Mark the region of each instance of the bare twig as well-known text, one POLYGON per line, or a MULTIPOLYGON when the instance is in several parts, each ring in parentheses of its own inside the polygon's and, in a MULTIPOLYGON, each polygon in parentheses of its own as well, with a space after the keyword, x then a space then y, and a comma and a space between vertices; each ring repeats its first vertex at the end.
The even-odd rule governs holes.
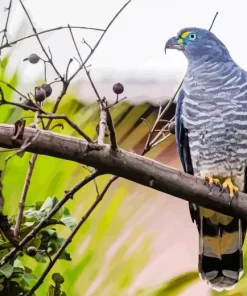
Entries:
POLYGON ((109 130, 111 146, 111 149, 115 151, 118 149, 118 145, 117 144, 115 131, 113 122, 109 109, 107 107, 107 102, 105 98, 104 98, 106 103, 105 112, 106 112, 107 120, 107 125, 109 130))
POLYGON ((148 129, 149 133, 151 133, 151 128, 148 122, 145 118, 140 118, 143 122, 144 120, 144 122, 146 125, 148 129))
MULTIPOLYGON (((81 62, 85 70, 86 74, 95 93, 98 99, 98 101, 100 105, 100 120, 99 127, 98 144, 103 144, 106 132, 106 125, 107 123, 109 129, 110 135, 111 146, 113 150, 117 150, 117 144, 116 139, 115 132, 111 115, 109 109, 107 108, 107 104, 106 97, 102 100, 92 79, 90 75, 90 73, 87 69, 83 60, 80 53, 74 37, 72 30, 69 25, 68 25, 71 36, 72 39, 78 55, 81 62)), ((91 50, 92 52, 92 48, 90 46, 91 50)))
MULTIPOLYGON (((5 26, 2 32, 3 32, 2 40, 1 42, 1 46, 3 45, 4 41, 7 43, 8 43, 7 32, 8 25, 9 21, 10 14, 12 5, 12 0, 9 1, 9 6, 7 8, 8 12, 6 20, 5 26)), ((0 52, 1 54, 1 50, 0 48, 0 52)))
POLYGON ((83 37, 82 44, 83 42, 86 46, 87 44, 87 46, 90 50, 92 53, 93 50, 89 43, 87 42, 86 41, 83 37))
POLYGON ((107 191, 111 185, 115 180, 115 177, 112 177, 107 184, 101 193, 97 197, 97 198, 86 213, 81 219, 77 225, 66 240, 64 242, 52 259, 49 263, 48 265, 35 285, 34 285, 30 291, 25 294, 25 296, 31 296, 40 286, 43 282, 46 277, 63 252, 66 248, 72 241, 74 237, 77 233, 81 227, 89 217, 94 210, 97 206, 102 200, 107 191))
POLYGON ((100 145, 104 144, 104 141, 106 133, 107 117, 106 111, 100 104, 100 118, 99 127, 98 140, 98 144, 100 145))
POLYGON ((29 98, 25 95, 21 93, 14 87, 10 84, 2 80, 0 80, 0 84, 1 83, 5 85, 14 91, 23 98, 28 101, 29 101, 29 98))
POLYGON ((68 79, 68 76, 70 64, 74 61, 73 60, 71 57, 70 59, 67 66, 65 78, 67 82, 68 79))
MULTIPOLYGON (((14 102, 6 101, 2 88, 0 86, 0 94, 1 98, 0 101, 0 106, 6 104, 16 106, 21 108, 24 110, 28 109, 34 111, 39 111, 42 113, 46 114, 46 112, 39 107, 36 103, 32 102, 32 105, 25 106, 24 104, 14 102)), ((30 102, 31 100, 26 96, 21 93, 15 88, 8 83, 7 83, 4 81, 0 80, 0 83, 2 83, 14 91, 18 94, 23 98, 27 101, 25 102, 30 102)))
POLYGON ((209 31, 211 31, 211 29, 212 29, 216 19, 218 15, 218 12, 216 12, 216 13, 209 28, 209 31))
POLYGON ((57 119, 61 119, 64 120, 75 130, 85 139, 89 142, 93 142, 92 141, 89 136, 78 127, 78 125, 77 125, 73 122, 65 115, 47 114, 49 115, 38 115, 39 118, 57 119))
MULTIPOLYGON (((116 14, 110 22, 104 31, 95 45, 92 49, 92 50, 89 54, 87 58, 85 59, 84 64, 86 64, 93 54, 99 45, 105 35, 109 29, 116 19, 120 14, 128 5, 131 1, 132 0, 128 0, 122 7, 116 14)), ((71 81, 80 71, 82 68, 83 70, 84 65, 81 65, 70 78, 69 80, 71 81)))
MULTIPOLYGON (((32 34, 27 36, 26 36, 11 42, 8 42, 0 46, 0 50, 6 48, 10 47, 22 41, 36 36, 36 34, 32 34)), ((68 29, 68 27, 66 26, 60 26, 55 28, 49 29, 39 32, 36 33, 39 35, 40 35, 54 31, 56 31, 64 29, 68 29)), ((73 29, 79 29, 92 30, 96 31, 103 32, 106 30, 104 29, 90 27, 76 26, 69 26, 73 29)))
POLYGON ((59 73, 53 62, 52 57, 49 56, 42 43, 35 27, 34 26, 30 16, 27 10, 22 1, 23 0, 19 0, 20 3, 27 17, 28 18, 33 31, 39 43, 41 48, 48 60, 48 61, 53 68, 56 73, 62 82, 64 80, 63 76, 59 73))
MULTIPOLYGON (((31 241, 40 230, 45 227, 49 219, 54 216, 69 199, 73 198, 74 194, 91 181, 95 178, 101 174, 99 172, 95 170, 94 172, 87 176, 84 180, 80 182, 65 194, 65 196, 59 201, 48 215, 34 228, 33 229, 21 242, 5 256, 1 259, 0 266, 2 266, 8 262, 15 256, 18 251, 22 250, 22 249, 27 243, 31 241)), ((34 157, 37 155, 35 154, 32 156, 34 157)))
POLYGON ((28 190, 30 185, 30 181, 31 179, 32 173, 35 163, 37 156, 35 153, 32 157, 30 162, 29 163, 29 167, 28 172, 26 176, 25 181, 22 192, 19 204, 19 209, 16 223, 14 233, 15 231, 15 236, 18 237, 19 232, 23 217, 24 207, 25 209, 25 203, 27 195, 28 190))
POLYGON ((106 108, 110 108, 109 109, 114 106, 121 102, 122 101, 128 98, 126 97, 122 97, 124 98, 118 99, 113 103, 107 106, 109 107, 106 108))

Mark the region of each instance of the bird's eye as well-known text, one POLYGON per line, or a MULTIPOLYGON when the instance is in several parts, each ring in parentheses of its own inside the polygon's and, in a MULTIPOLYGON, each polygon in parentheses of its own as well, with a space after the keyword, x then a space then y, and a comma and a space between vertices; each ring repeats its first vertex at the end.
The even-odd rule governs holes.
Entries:
POLYGON ((188 38, 192 41, 196 40, 197 36, 195 33, 190 33, 188 37, 188 38))

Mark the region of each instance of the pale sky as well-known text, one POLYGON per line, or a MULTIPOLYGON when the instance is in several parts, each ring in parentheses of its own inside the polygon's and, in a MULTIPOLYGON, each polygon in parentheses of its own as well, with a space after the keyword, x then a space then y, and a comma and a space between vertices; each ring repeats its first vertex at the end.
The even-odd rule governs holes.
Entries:
MULTIPOLYGON (((182 27, 193 26, 208 28, 216 11, 220 11, 212 31, 228 46, 233 57, 243 68, 247 69, 246 47, 245 34, 246 4, 244 0, 237 0, 234 7, 231 1, 216 0, 202 1, 189 0, 185 1, 179 0, 168 1, 160 0, 133 0, 115 22, 88 64, 92 64, 91 73, 103 95, 112 96, 111 85, 118 81, 123 82, 126 90, 125 94, 129 97, 147 97, 153 98, 172 96, 186 69, 187 62, 182 53, 175 51, 168 51, 168 55, 164 55, 164 45, 167 39, 175 35, 182 27)), ((121 0, 26 0, 24 2, 30 13, 37 29, 42 30, 63 25, 88 26, 104 28, 116 12, 127 1, 121 0)), ((42 63, 36 66, 21 62, 25 57, 34 52, 42 55, 36 40, 33 39, 13 47, 12 69, 18 68, 24 81, 30 84, 38 77, 42 77, 42 63)), ((77 55, 67 30, 42 35, 42 40, 47 48, 48 44, 53 52, 55 62, 60 71, 64 73, 69 58, 77 55)), ((10 41, 17 37, 16 33, 18 28, 18 38, 33 32, 26 20, 22 21, 24 14, 18 0, 13 0, 13 9, 11 13, 9 25, 10 41)), ((78 42, 81 54, 85 57, 88 52, 88 48, 79 42, 84 38, 92 45, 96 42, 100 33, 96 32, 76 29, 74 34, 78 42)), ((85 79, 83 74, 78 76, 77 88, 79 97, 91 97, 93 94, 86 81, 82 85, 81 78, 85 79)), ((77 62, 72 62, 71 71, 77 67, 77 62)), ((55 76, 49 72, 51 81, 55 76)), ((9 2, 5 0, 5 7, 9 2)))
MULTIPOLYGON (((216 11, 220 11, 214 27, 213 31, 227 46, 232 56, 241 67, 247 70, 247 64, 245 30, 247 24, 246 15, 246 0, 209 0, 205 1, 187 0, 174 0, 170 1, 160 0, 133 0, 112 26, 89 63, 92 64, 91 73, 103 95, 112 96, 111 85, 118 81, 123 82, 126 90, 125 94, 129 97, 147 96, 151 98, 172 96, 186 69, 187 62, 182 53, 175 51, 168 51, 168 55, 164 55, 164 45, 168 38, 175 35, 182 27, 193 26, 208 28, 216 11)), ((68 24, 82 26, 90 26, 104 28, 116 12, 126 1, 121 0, 27 0, 24 2, 28 9, 37 28, 41 30, 68 24)), ((42 64, 34 65, 20 62, 33 51, 42 55, 37 42, 33 39, 13 47, 12 69, 18 68, 21 73, 22 79, 29 84, 42 74, 42 64)), ((42 39, 46 47, 50 45, 57 66, 61 72, 65 72, 66 65, 70 57, 77 56, 67 30, 63 30, 52 34, 43 35, 42 39)), ((24 15, 18 0, 13 0, 13 9, 11 14, 9 31, 11 40, 16 38, 16 29, 19 29, 18 36, 24 36, 32 32, 28 22, 22 23, 21 21, 24 15)), ((96 41, 100 33, 84 30, 75 30, 75 36, 78 43, 84 37, 92 46, 96 41)), ((77 87, 80 91, 78 97, 94 96, 87 83, 83 81, 83 89, 81 86, 82 82, 78 80, 77 87)), ((79 44, 80 50, 84 57, 89 51, 84 44, 79 44)), ((70 68, 74 70, 77 65, 75 61, 70 68)), ((9 0, 4 0, 6 7, 9 0)), ((54 75, 48 77, 53 80, 54 75)), ((82 74, 78 78, 84 78, 82 74)), ((3 13, 0 16, 2 20, 3 13)))

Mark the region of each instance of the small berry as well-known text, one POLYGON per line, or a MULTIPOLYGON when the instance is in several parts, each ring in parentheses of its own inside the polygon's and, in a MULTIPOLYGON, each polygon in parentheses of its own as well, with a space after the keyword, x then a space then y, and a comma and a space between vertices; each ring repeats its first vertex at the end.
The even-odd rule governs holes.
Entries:
POLYGON ((124 89, 124 87, 121 83, 117 83, 113 85, 113 89, 114 93, 119 95, 119 94, 123 93, 124 89))
POLYGON ((33 64, 39 63, 37 62, 41 59, 40 58, 37 54, 32 54, 28 57, 28 61, 33 64))
POLYGON ((41 87, 42 88, 44 89, 46 94, 46 98, 50 96, 52 93, 52 86, 51 88, 50 84, 42 84, 41 87))
POLYGON ((35 98, 36 102, 42 102, 44 101, 46 97, 46 93, 44 89, 40 87, 36 87, 35 90, 35 98))
POLYGON ((34 256, 37 254, 37 249, 35 247, 31 246, 27 248, 27 253, 28 255, 33 257, 34 256))

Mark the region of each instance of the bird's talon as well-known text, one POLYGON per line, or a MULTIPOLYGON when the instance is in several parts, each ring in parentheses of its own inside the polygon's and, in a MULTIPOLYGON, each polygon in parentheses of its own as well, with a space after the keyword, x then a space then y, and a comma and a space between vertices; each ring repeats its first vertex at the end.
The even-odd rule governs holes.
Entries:
POLYGON ((209 186, 210 192, 212 191, 213 187, 213 185, 221 186, 220 183, 219 179, 218 179, 211 177, 206 176, 205 179, 205 185, 209 186))
POLYGON ((227 178, 224 182, 222 186, 223 186, 223 189, 228 189, 230 197, 230 201, 229 204, 230 206, 233 198, 237 198, 238 194, 238 187, 234 185, 233 184, 231 178, 227 178))

